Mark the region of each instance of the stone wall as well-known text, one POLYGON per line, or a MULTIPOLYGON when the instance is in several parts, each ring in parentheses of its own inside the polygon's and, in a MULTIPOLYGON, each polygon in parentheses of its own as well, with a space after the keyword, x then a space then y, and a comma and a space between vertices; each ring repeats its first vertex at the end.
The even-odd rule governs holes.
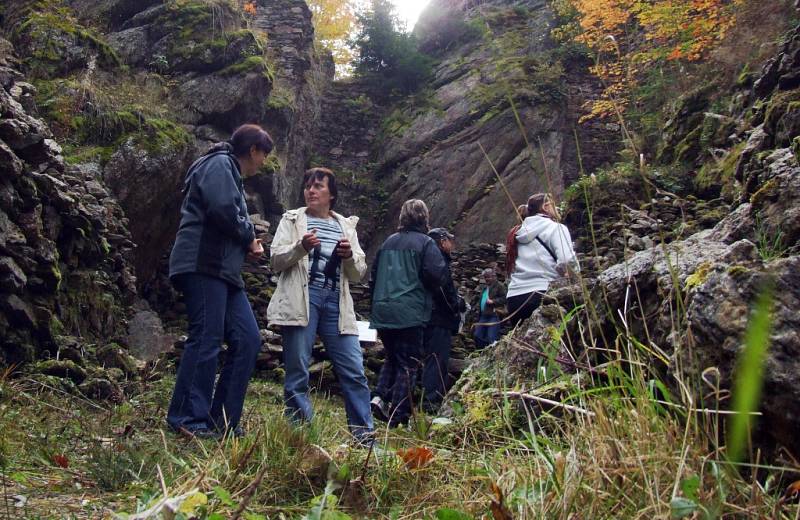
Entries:
POLYGON ((323 92, 333 79, 334 67, 331 55, 317 53, 314 44, 314 33, 310 10, 304 0, 258 0, 258 14, 253 22, 254 27, 265 30, 268 35, 267 46, 269 55, 274 67, 274 84, 270 97, 266 102, 267 110, 263 121, 277 142, 277 151, 282 166, 273 178, 260 180, 257 190, 267 202, 263 207, 263 215, 275 223, 284 209, 295 207, 300 198, 300 182, 312 151, 314 136, 320 131, 319 122, 323 92))
POLYGON ((118 341, 126 335, 125 319, 136 292, 132 261, 133 243, 127 228, 128 219, 105 185, 99 172, 92 168, 67 167, 46 123, 34 116, 34 87, 24 81, 10 43, 0 38, 0 339, 0 366, 23 363, 44 357, 68 356, 68 336, 81 336, 86 343, 118 341))

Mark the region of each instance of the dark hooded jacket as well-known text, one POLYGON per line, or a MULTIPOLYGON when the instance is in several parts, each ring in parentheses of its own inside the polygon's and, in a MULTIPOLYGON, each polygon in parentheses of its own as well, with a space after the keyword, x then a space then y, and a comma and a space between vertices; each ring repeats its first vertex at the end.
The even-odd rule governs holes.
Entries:
POLYGON ((181 219, 175 242, 170 257, 170 278, 187 273, 199 273, 219 278, 238 287, 245 287, 241 275, 241 269, 250 245, 255 237, 254 227, 248 215, 239 163, 233 154, 230 145, 226 143, 194 162, 187 172, 184 187, 185 196, 181 208, 181 219))
POLYGON ((399 329, 422 326, 430 321, 432 306, 432 293, 440 288, 445 282, 447 268, 443 257, 435 241, 422 230, 408 229, 392 234, 383 244, 379 250, 373 264, 371 280, 372 304, 370 318, 371 327, 377 329, 399 329))
POLYGON ((459 313, 466 309, 463 299, 459 296, 455 287, 450 268, 451 260, 451 256, 443 251, 440 251, 445 261, 446 267, 446 273, 444 279, 444 284, 433 292, 433 306, 430 320, 427 326, 434 326, 447 329, 454 333, 458 332, 461 317, 459 313))

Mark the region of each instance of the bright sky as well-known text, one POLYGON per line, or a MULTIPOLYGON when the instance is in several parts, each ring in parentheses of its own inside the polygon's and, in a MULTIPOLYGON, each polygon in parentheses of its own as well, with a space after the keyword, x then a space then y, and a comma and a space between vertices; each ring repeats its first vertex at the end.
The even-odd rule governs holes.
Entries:
POLYGON ((397 12, 401 19, 405 21, 407 30, 409 31, 413 30, 415 24, 421 12, 430 0, 391 0, 395 6, 397 12))

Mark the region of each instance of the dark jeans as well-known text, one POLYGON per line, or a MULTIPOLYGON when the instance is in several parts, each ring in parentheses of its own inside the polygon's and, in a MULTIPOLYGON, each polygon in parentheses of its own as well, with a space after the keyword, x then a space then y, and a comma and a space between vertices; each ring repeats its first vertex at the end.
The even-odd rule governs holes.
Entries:
POLYGON ((510 326, 513 328, 521 321, 530 317, 535 310, 540 306, 544 294, 540 292, 532 292, 524 294, 508 297, 506 303, 510 317, 510 326))
POLYGON ((478 323, 492 323, 495 325, 475 325, 474 338, 478 347, 484 347, 498 340, 500 336, 500 319, 498 315, 494 313, 486 315, 482 314, 479 316, 478 323))
POLYGON ((309 389, 309 374, 308 370, 315 338, 319 334, 322 339, 326 351, 333 364, 335 372, 342 389, 349 429, 356 439, 365 440, 371 436, 373 431, 373 424, 370 406, 370 392, 364 370, 362 350, 357 335, 339 334, 339 293, 330 289, 317 288, 312 286, 309 290, 309 322, 307 326, 284 326, 282 330, 283 334, 283 355, 285 370, 284 392, 286 416, 298 422, 312 421, 313 415, 312 405, 308 395, 309 389))
POLYGON ((452 334, 451 329, 435 326, 427 326, 424 331, 424 352, 425 358, 422 379, 424 393, 423 398, 423 407, 427 412, 432 412, 439 407, 447 391, 448 369, 451 348, 452 334))
POLYGON ((389 427, 407 422, 411 413, 412 401, 412 393, 416 378, 417 371, 421 365, 423 340, 423 326, 402 329, 385 329, 379 330, 380 337, 384 345, 386 359, 380 373, 375 393, 385 401, 391 403, 389 427))
POLYGON ((184 294, 189 322, 188 338, 181 359, 174 390, 167 415, 167 422, 172 428, 192 431, 205 428, 222 430, 236 428, 241 417, 246 391, 261 345, 259 329, 244 290, 215 277, 192 273, 178 276, 177 284, 184 294), (223 341, 227 342, 228 348, 215 390, 214 386, 219 356, 223 341))

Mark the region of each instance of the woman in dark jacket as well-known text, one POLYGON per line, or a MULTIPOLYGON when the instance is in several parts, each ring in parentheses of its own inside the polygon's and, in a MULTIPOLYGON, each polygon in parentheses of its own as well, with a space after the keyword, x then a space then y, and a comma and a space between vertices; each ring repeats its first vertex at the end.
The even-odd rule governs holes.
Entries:
POLYGON ((370 318, 371 327, 377 329, 386 351, 386 359, 380 373, 372 404, 374 413, 380 418, 388 418, 391 427, 407 422, 411 412, 411 392, 414 386, 417 371, 423 358, 423 334, 425 325, 430 321, 432 308, 432 292, 437 291, 445 282, 447 267, 435 241, 427 235, 429 215, 428 208, 422 200, 414 199, 405 202, 401 208, 398 232, 390 236, 380 247, 373 265, 371 284, 372 302, 370 318))
POLYGON ((247 211, 242 178, 256 174, 274 145, 268 133, 256 125, 243 125, 236 130, 229 141, 215 146, 191 166, 186 175, 180 225, 170 257, 170 279, 184 294, 189 320, 189 330, 166 420, 175 431, 198 437, 217 437, 226 431, 237 433, 247 387, 261 343, 259 329, 246 295, 240 271, 245 258, 256 260, 264 251, 247 211), (214 388, 218 357, 223 341, 227 342, 228 350, 215 390, 214 388))

